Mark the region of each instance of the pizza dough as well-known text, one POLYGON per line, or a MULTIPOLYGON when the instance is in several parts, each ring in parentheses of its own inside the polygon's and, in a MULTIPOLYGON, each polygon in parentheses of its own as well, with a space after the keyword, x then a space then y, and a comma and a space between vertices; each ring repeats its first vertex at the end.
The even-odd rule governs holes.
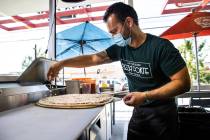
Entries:
POLYGON ((112 96, 108 94, 66 94, 68 95, 53 96, 45 98, 42 99, 37 102, 37 105, 44 107, 55 108, 91 108, 99 106, 102 106, 112 101, 112 96))

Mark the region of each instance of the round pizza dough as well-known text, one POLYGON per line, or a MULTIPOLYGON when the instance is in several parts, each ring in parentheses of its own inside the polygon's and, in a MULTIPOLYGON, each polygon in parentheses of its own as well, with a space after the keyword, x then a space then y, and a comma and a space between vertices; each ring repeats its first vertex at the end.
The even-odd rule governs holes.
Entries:
POLYGON ((45 98, 42 99, 37 102, 37 106, 38 105, 42 107, 57 108, 91 108, 99 106, 102 106, 112 101, 112 96, 108 94, 65 94, 67 95, 53 96, 45 98))

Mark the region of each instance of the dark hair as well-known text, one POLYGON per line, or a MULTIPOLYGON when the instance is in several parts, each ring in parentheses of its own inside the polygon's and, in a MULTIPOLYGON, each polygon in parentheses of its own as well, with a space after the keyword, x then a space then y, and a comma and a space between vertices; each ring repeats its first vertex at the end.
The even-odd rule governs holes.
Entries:
POLYGON ((136 12, 133 7, 132 7, 129 5, 125 4, 121 2, 118 2, 113 4, 109 7, 107 8, 109 9, 107 9, 103 18, 103 19, 106 23, 108 18, 111 14, 115 14, 118 19, 120 22, 124 22, 127 17, 129 17, 133 18, 135 24, 138 25, 138 16, 136 12))

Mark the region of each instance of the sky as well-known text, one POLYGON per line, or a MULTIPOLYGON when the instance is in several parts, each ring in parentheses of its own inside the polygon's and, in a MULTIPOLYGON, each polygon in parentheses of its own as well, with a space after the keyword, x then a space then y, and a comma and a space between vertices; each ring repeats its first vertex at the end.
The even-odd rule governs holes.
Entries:
MULTIPOLYGON (((26 56, 34 56, 34 49, 33 49, 35 45, 44 52, 46 50, 48 42, 49 30, 48 28, 37 28, 39 29, 26 30, 22 30, 9 32, 5 31, 0 31, 0 74, 13 73, 22 71, 22 62, 26 56)), ((134 7, 139 17, 140 28, 145 32, 157 35, 159 35, 168 28, 161 28, 164 26, 171 26, 180 20, 184 15, 164 17, 164 16, 160 17, 162 9, 166 0, 134 0, 134 7)), ((107 31, 105 24, 101 21, 97 21, 99 22, 94 22, 95 25, 107 31)), ((57 30, 58 32, 73 26, 76 24, 70 24, 72 25, 57 26, 57 30)), ((173 41, 176 47, 184 41, 182 40, 173 41)), ((205 37, 199 39, 199 43, 207 38, 205 37)), ((208 59, 210 60, 210 56, 208 59)), ((210 44, 209 42, 206 43, 210 44)))

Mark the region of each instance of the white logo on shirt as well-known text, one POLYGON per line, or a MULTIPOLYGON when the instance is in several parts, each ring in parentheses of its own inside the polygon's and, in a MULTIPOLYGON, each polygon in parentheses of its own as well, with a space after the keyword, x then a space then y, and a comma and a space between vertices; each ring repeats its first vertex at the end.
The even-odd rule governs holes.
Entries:
POLYGON ((125 74, 131 75, 136 77, 147 78, 152 78, 152 75, 150 63, 139 62, 135 62, 121 59, 122 68, 123 68, 125 74))

